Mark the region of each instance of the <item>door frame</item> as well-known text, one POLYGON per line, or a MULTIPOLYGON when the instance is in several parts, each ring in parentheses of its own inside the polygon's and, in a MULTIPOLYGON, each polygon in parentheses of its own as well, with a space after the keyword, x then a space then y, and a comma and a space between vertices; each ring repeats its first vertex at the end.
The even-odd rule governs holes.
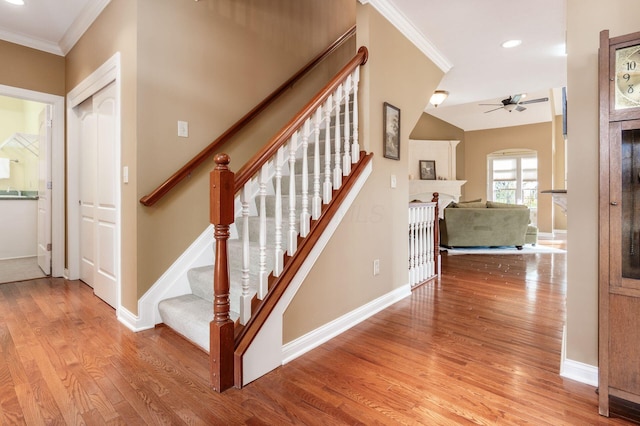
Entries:
MULTIPOLYGON (((79 157, 80 141, 79 130, 80 122, 74 108, 114 81, 116 88, 116 150, 115 167, 120 176, 121 160, 121 66, 120 54, 116 53, 68 93, 67 99, 67 214, 69 227, 68 232, 68 279, 79 279, 80 273, 80 214, 79 203, 80 185, 79 178, 80 170, 79 157)), ((116 217, 116 247, 115 264, 117 293, 116 300, 116 315, 122 307, 121 298, 121 274, 122 254, 121 220, 122 212, 121 187, 117 184, 116 189, 117 210, 116 217)))
POLYGON ((51 239, 52 247, 51 254, 52 262, 51 277, 64 277, 65 245, 65 187, 64 182, 65 174, 64 117, 65 113, 64 102, 64 97, 0 84, 0 95, 52 105, 52 147, 48 162, 51 169, 52 196, 51 213, 51 226, 52 232, 51 239))

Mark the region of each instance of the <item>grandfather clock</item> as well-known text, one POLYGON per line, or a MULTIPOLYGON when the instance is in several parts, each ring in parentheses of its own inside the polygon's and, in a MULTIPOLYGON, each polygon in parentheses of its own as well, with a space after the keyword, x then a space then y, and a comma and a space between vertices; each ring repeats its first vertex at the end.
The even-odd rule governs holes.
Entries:
POLYGON ((640 402, 640 32, 609 39, 609 32, 605 30, 600 33, 599 67, 600 127, 599 202, 599 414, 608 416, 610 412, 621 414, 618 407, 632 407, 631 412, 640 402))

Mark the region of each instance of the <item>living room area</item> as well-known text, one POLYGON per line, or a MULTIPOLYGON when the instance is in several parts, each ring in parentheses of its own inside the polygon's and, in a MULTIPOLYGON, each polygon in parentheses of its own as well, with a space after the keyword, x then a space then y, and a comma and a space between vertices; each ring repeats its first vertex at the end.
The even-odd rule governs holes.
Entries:
MULTIPOLYGON (((566 195, 566 141, 562 131, 563 115, 554 116, 552 121, 511 127, 465 131, 425 112, 410 135, 409 148, 409 200, 431 201, 433 192, 439 193, 439 214, 441 230, 441 245, 462 247, 493 246, 531 247, 549 244, 566 246, 567 232, 566 206, 557 195, 566 195), (426 179, 420 172, 420 164, 426 161, 435 168, 435 179, 426 179)), ((554 92, 550 91, 549 95, 553 100, 554 92)))

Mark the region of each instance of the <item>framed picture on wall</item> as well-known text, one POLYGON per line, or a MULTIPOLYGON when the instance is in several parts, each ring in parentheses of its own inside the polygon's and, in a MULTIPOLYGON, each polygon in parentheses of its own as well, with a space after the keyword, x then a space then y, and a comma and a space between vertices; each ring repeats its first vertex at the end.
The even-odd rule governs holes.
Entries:
POLYGON ((385 102, 383 106, 383 156, 390 159, 399 160, 400 158, 400 109, 386 102, 385 102))
POLYGON ((419 160, 420 178, 422 180, 436 180, 436 176, 435 161, 433 160, 419 160))

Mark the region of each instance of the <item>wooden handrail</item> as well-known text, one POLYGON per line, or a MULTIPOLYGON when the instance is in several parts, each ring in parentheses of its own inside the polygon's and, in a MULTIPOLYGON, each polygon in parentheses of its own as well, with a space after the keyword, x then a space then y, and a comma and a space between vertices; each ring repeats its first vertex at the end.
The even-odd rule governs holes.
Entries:
POLYGON ((257 116, 286 91, 354 35, 356 31, 356 26, 354 25, 346 32, 304 66, 297 72, 228 129, 181 168, 172 175, 153 191, 140 199, 140 203, 146 206, 152 206, 171 190, 174 187, 210 157, 218 149, 229 140, 257 116))
POLYGON ((368 51, 366 47, 362 45, 352 60, 343 67, 324 88, 320 90, 313 99, 266 144, 262 150, 257 153, 237 172, 235 182, 235 191, 236 193, 248 182, 250 178, 256 174, 265 163, 277 153, 278 149, 286 143, 289 139, 304 123, 326 100, 334 91, 357 67, 366 64, 368 57, 368 51))

